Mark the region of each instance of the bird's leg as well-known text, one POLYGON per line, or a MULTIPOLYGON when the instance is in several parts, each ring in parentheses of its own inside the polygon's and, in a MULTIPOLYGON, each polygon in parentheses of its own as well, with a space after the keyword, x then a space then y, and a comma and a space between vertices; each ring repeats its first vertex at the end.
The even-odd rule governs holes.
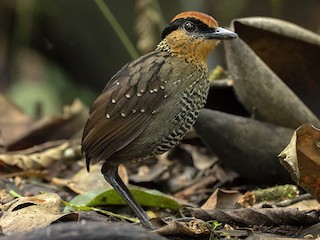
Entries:
POLYGON ((139 204, 137 203, 129 190, 123 182, 118 173, 118 166, 111 166, 107 164, 104 164, 101 170, 102 173, 107 181, 120 195, 134 212, 139 219, 142 225, 147 228, 151 229, 155 229, 149 218, 145 212, 139 204))

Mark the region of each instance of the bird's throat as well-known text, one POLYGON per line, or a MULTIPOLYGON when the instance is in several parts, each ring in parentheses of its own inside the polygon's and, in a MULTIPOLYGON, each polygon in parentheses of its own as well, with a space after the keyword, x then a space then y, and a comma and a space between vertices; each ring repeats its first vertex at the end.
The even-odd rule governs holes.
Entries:
POLYGON ((169 35, 158 44, 157 49, 158 50, 166 51, 175 56, 183 58, 186 61, 200 66, 206 68, 207 66, 207 59, 210 52, 214 49, 218 42, 214 40, 208 40, 201 37, 195 38, 187 37, 186 34, 181 31, 177 31, 173 34, 169 35))

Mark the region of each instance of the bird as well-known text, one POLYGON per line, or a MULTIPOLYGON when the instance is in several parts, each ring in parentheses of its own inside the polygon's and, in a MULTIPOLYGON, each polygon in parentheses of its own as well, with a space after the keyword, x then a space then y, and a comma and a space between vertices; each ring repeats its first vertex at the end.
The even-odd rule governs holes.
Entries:
POLYGON ((90 109, 88 119, 85 125, 82 138, 82 150, 85 156, 88 171, 91 164, 102 162, 101 172, 106 180, 121 196, 133 211, 145 228, 155 229, 148 216, 134 198, 118 174, 118 166, 123 163, 137 162, 168 151, 178 144, 197 119, 200 110, 204 107, 209 89, 207 59, 210 52, 216 47, 220 40, 228 40, 237 38, 237 33, 221 27, 213 17, 201 12, 189 11, 177 14, 165 27, 161 35, 161 39, 155 50, 132 61, 123 66, 109 81, 90 109))

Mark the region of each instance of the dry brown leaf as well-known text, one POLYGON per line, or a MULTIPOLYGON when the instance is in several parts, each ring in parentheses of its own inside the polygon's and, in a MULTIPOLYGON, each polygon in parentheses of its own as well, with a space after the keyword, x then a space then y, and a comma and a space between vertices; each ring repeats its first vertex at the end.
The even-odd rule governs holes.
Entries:
POLYGON ((232 209, 236 207, 236 203, 238 200, 242 195, 239 191, 229 190, 217 189, 208 199, 201 207, 201 209, 207 210, 216 208, 223 209, 232 209))
POLYGON ((310 124, 304 124, 295 131, 289 144, 278 156, 282 164, 291 175, 292 179, 299 185, 303 188, 319 201, 320 201, 320 129, 316 128, 310 124))
POLYGON ((199 208, 195 208, 185 207, 183 210, 183 214, 187 216, 192 216, 196 218, 204 221, 217 220, 218 222, 227 223, 232 225, 235 224, 239 226, 243 226, 262 225, 266 226, 277 225, 308 226, 319 222, 320 212, 319 210, 301 211, 297 209, 287 208, 247 208, 227 210, 218 209, 208 210, 204 210, 199 208))
POLYGON ((302 211, 309 210, 316 210, 316 209, 320 210, 320 204, 317 200, 313 199, 309 199, 311 200, 306 200, 300 201, 296 203, 289 206, 287 207, 290 208, 296 208, 302 211))
POLYGON ((58 161, 63 161, 67 159, 78 159, 81 157, 80 144, 80 139, 74 139, 76 140, 64 141, 48 142, 44 144, 32 147, 32 148, 24 150, 13 152, 7 152, 3 154, 0 154, 0 167, 2 162, 8 166, 12 166, 17 167, 23 170, 38 169, 44 169, 50 166, 53 162, 58 161))
POLYGON ((19 232, 25 232, 29 231, 33 229, 47 226, 53 222, 57 220, 67 216, 72 217, 76 220, 77 218, 77 214, 65 214, 61 213, 60 209, 61 199, 57 194, 53 193, 46 193, 30 197, 21 197, 1 206, 0 209, 3 213, 0 219, 0 226, 4 234, 7 234, 19 232))
POLYGON ((203 170, 208 169, 214 165, 218 160, 218 158, 208 154, 208 152, 206 148, 201 148, 203 147, 196 146, 189 144, 180 144, 180 147, 188 152, 192 156, 193 164, 197 170, 203 170))
POLYGON ((194 219, 189 222, 180 222, 174 221, 170 222, 166 225, 154 231, 155 232, 161 235, 177 235, 182 236, 180 235, 189 236, 198 236, 204 234, 208 234, 209 232, 208 228, 205 225, 203 221, 198 219, 194 219))

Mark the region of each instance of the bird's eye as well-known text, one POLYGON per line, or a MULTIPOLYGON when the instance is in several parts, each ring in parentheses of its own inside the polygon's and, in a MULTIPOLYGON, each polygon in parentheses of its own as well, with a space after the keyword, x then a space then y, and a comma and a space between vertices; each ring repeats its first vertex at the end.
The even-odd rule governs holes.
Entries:
POLYGON ((186 22, 184 25, 184 29, 189 32, 194 32, 196 29, 196 25, 191 22, 186 22))

